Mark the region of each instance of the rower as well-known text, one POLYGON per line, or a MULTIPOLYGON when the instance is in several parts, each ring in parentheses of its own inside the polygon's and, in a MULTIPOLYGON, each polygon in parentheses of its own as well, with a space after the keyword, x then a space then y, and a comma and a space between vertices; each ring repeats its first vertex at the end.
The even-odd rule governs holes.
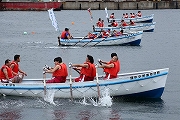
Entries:
POLYGON ((76 67, 77 70, 80 70, 80 75, 77 79, 76 77, 74 81, 77 82, 92 81, 93 81, 96 75, 96 69, 94 64, 94 60, 92 56, 91 55, 87 55, 86 61, 82 64, 73 64, 69 67, 76 67))

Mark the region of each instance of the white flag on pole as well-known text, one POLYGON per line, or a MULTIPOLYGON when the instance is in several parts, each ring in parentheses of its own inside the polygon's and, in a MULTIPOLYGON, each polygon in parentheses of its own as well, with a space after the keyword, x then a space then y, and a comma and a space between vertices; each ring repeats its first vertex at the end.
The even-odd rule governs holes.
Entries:
POLYGON ((58 25, 53 11, 53 8, 48 10, 49 14, 49 17, 52 22, 52 26, 54 26, 55 30, 58 31, 59 27, 58 29, 58 25))
POLYGON ((108 18, 108 16, 107 7, 105 8, 106 18, 108 18))

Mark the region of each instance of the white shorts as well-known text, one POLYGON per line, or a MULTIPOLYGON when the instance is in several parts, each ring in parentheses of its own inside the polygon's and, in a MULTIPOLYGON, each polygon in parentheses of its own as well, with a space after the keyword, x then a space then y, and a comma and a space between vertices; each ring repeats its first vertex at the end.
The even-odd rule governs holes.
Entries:
POLYGON ((8 79, 1 79, 1 82, 6 83, 12 83, 12 79, 6 80, 8 79))

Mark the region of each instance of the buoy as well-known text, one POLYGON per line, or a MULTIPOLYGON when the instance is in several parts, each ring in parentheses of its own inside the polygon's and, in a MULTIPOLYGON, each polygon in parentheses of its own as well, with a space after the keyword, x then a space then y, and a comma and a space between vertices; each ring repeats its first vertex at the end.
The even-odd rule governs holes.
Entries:
POLYGON ((35 34, 35 32, 32 32, 32 34, 35 34))
POLYGON ((27 32, 24 32, 24 35, 27 35, 27 32))
POLYGON ((74 25, 74 22, 71 22, 72 25, 74 25))

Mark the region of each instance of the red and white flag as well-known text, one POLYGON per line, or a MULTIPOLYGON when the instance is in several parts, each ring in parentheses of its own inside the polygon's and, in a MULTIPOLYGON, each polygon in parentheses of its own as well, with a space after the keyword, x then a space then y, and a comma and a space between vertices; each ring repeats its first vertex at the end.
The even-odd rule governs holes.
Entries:
POLYGON ((91 12, 91 8, 88 8, 88 11, 90 15, 91 19, 92 22, 93 17, 91 12))

